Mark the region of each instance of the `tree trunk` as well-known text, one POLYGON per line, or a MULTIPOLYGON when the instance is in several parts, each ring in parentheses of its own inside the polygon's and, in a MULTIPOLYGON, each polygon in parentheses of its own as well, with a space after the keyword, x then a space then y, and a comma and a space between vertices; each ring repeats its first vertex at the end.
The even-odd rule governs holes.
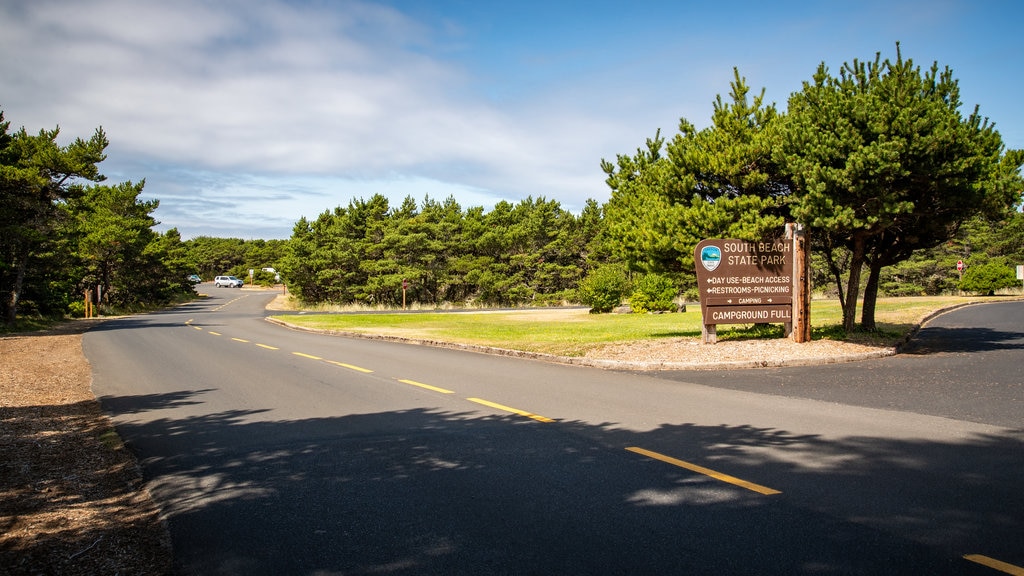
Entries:
POLYGON ((861 323, 864 330, 872 331, 876 330, 875 316, 876 304, 880 279, 880 271, 882 267, 881 259, 877 256, 869 261, 869 275, 865 289, 862 310, 862 319, 861 323))
POLYGON ((842 273, 839 266, 835 261, 831 249, 825 250, 826 261, 830 271, 834 278, 841 308, 845 309, 846 304, 845 291, 843 287, 841 277, 842 273))
POLYGON ((28 260, 28 251, 26 247, 22 247, 16 250, 16 255, 13 264, 15 271, 13 282, 5 304, 5 310, 6 314, 4 320, 7 325, 13 325, 16 321, 18 303, 22 289, 28 260))
POLYGON ((853 247, 850 262, 850 273, 847 288, 846 300, 843 306, 843 325, 844 331, 848 333, 853 331, 855 326, 856 310, 859 291, 860 280, 863 266, 865 259, 865 241, 863 237, 859 235, 853 238, 853 247))

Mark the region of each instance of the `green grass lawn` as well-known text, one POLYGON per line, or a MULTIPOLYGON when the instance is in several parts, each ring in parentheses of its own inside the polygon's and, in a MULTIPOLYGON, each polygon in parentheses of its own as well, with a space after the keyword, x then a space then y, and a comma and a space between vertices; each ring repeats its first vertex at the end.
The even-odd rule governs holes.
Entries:
MULTIPOLYGON (((701 338, 701 317, 699 305, 690 305, 685 313, 659 314, 589 314, 586 310, 540 309, 500 312, 446 312, 317 314, 278 316, 277 319, 303 327, 469 344, 569 356, 580 356, 593 348, 608 344, 660 338, 701 338)), ((814 300, 811 309, 812 338, 842 340, 882 345, 895 344, 927 316, 940 309, 975 301, 993 301, 998 298, 960 297, 915 297, 882 299, 877 302, 876 314, 877 332, 842 334, 842 312, 837 300, 814 300)), ((718 340, 783 337, 783 326, 719 325, 718 340)))

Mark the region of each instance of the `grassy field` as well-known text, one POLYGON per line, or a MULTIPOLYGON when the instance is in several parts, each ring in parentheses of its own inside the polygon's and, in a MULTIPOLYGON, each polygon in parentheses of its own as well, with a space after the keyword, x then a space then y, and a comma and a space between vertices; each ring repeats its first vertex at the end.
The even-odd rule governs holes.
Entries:
MULTIPOLYGON (((605 314, 595 315, 581 309, 529 309, 495 312, 462 311, 402 313, 333 313, 278 316, 280 320, 304 327, 347 332, 444 341, 570 356, 582 356, 590 349, 607 344, 662 338, 701 338, 701 313, 698 305, 690 305, 686 313, 633 315, 605 314)), ((894 344, 934 311, 966 303, 1002 299, 998 297, 912 297, 879 299, 876 310, 877 332, 844 334, 840 328, 842 315, 838 300, 816 300, 811 304, 812 338, 841 340, 880 345, 894 344)), ((718 340, 782 337, 782 326, 721 325, 718 331, 718 340)))

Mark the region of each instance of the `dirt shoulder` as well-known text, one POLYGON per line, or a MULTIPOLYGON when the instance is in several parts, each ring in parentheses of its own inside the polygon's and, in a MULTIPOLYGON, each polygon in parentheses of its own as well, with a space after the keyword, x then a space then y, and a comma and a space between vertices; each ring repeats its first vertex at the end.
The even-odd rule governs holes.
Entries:
POLYGON ((91 370, 81 348, 82 333, 95 322, 77 321, 47 332, 0 337, 0 568, 4 574, 59 574, 66 575, 131 574, 150 575, 169 574, 171 563, 170 539, 156 505, 143 485, 140 469, 133 455, 123 446, 91 390, 91 370))

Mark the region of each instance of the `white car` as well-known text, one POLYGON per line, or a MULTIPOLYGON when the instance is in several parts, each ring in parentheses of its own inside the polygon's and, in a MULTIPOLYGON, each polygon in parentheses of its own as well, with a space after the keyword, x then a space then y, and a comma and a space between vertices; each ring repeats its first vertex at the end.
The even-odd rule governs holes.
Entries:
POLYGON ((243 281, 233 276, 217 276, 214 281, 215 287, 230 287, 241 288, 243 285, 243 281))

